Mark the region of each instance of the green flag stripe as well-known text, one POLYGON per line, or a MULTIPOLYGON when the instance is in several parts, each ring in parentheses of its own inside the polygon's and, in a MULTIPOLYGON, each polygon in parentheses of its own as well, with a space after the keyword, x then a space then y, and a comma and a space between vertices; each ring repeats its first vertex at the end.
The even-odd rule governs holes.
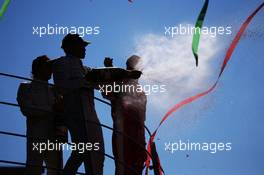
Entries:
POLYGON ((193 35, 192 46, 192 51, 196 61, 196 66, 198 66, 198 51, 200 36, 200 31, 202 27, 204 19, 206 14, 209 1, 210 0, 205 0, 204 4, 198 17, 195 25, 195 30, 193 35))
POLYGON ((2 18, 5 12, 6 11, 11 0, 5 0, 0 10, 0 18, 2 18))

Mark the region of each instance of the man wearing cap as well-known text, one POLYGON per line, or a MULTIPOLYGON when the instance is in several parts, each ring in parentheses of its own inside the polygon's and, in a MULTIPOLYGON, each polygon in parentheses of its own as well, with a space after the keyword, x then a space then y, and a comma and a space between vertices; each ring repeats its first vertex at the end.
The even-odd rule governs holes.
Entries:
POLYGON ((58 93, 63 94, 63 101, 65 117, 65 122, 70 132, 72 142, 76 144, 85 143, 99 144, 99 150, 86 151, 82 153, 77 150, 73 150, 64 168, 63 174, 68 175, 75 175, 80 165, 84 162, 86 173, 89 175, 103 175, 104 149, 104 145, 102 131, 99 120, 96 113, 94 103, 94 87, 85 80, 85 76, 89 70, 83 66, 81 59, 84 59, 86 50, 85 47, 90 43, 84 40, 77 34, 68 34, 63 39, 61 48, 63 49, 66 55, 56 60, 53 65, 53 72, 54 80, 58 93))

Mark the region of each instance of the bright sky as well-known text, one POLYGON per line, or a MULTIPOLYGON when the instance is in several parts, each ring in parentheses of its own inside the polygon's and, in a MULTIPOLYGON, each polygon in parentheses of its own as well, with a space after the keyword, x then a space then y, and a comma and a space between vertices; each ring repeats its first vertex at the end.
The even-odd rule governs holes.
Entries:
MULTIPOLYGON (((113 57, 116 66, 124 67, 126 58, 135 53, 141 54, 145 59, 153 61, 152 68, 158 69, 149 75, 167 85, 169 93, 160 96, 150 95, 148 103, 146 125, 153 131, 166 111, 174 104, 186 97, 204 90, 212 84, 219 70, 220 64, 232 39, 247 16, 263 1, 259 0, 221 1, 210 1, 207 14, 205 19, 204 26, 232 26, 232 35, 218 36, 214 38, 202 35, 200 53, 200 63, 199 68, 195 68, 194 58, 191 53, 191 36, 176 37, 172 39, 164 35, 165 31, 164 26, 176 26, 180 24, 189 24, 194 25, 198 14, 203 4, 202 0, 197 1, 193 0, 178 1, 172 0, 135 0, 132 4, 124 0, 109 1, 97 0, 61 0, 57 1, 49 0, 42 1, 30 0, 27 1, 12 1, 0 23, 0 30, 1 46, 0 51, 1 57, 0 72, 8 73, 30 77, 31 62, 35 57, 45 54, 52 58, 57 58, 63 55, 60 45, 63 35, 45 35, 41 37, 33 34, 33 27, 50 25, 55 26, 99 26, 100 34, 83 37, 93 43, 88 47, 84 64, 93 67, 101 67, 105 56, 113 57), (171 66, 164 71, 165 66, 171 66)), ((185 175, 202 174, 207 175, 238 174, 245 175, 249 174, 262 175, 264 170, 263 163, 264 159, 263 140, 264 135, 263 122, 264 107, 263 102, 264 95, 262 90, 263 82, 264 64, 263 55, 264 27, 263 23, 264 13, 263 8, 249 25, 248 30, 252 35, 242 38, 231 59, 216 91, 202 99, 191 104, 177 112, 165 122, 158 132, 156 142, 161 161, 166 174, 171 175, 178 174, 185 175), (194 142, 215 142, 232 143, 232 150, 219 152, 214 154, 204 151, 177 151, 172 154, 165 150, 165 142, 177 142, 180 140, 194 142)), ((25 139, 0 135, 0 159, 25 162, 25 139)), ((26 133, 25 120, 18 108, 0 105, 0 130, 22 133, 26 133)), ((0 77, 0 101, 4 101, 16 103, 16 93, 20 80, 0 77)), ((96 103, 96 109, 101 122, 111 126, 110 108, 100 103, 96 103)), ((111 154, 111 132, 104 129, 104 135, 106 152, 111 154)), ((114 174, 114 162, 106 157, 104 174, 114 174)), ((65 162, 69 153, 65 153, 65 162)), ((0 6, 4 1, 0 0, 0 6)))

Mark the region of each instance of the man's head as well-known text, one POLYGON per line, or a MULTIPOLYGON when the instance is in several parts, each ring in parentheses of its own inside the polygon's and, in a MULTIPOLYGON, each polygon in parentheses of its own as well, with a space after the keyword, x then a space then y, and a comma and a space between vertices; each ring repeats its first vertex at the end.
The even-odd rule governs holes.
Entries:
POLYGON ((63 38, 61 47, 64 51, 67 54, 65 55, 70 55, 75 56, 81 59, 83 59, 84 58, 86 53, 85 54, 86 49, 85 48, 90 42, 85 41, 77 34, 73 34, 69 33, 63 38))
POLYGON ((141 59, 140 57, 136 55, 132 55, 132 56, 128 58, 126 63, 127 69, 128 70, 138 70, 138 64, 140 63, 141 59))
POLYGON ((33 60, 32 65, 32 74, 33 78, 45 81, 48 81, 51 77, 52 71, 52 67, 49 61, 50 59, 45 55, 41 56, 40 56, 33 60))

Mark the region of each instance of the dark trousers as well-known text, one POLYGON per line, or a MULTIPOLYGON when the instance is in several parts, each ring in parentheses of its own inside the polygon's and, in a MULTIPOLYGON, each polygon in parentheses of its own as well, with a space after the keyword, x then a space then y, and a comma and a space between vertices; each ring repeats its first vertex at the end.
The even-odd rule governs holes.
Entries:
MULTIPOLYGON (((78 169, 83 162, 84 164, 86 174, 91 175, 102 175, 103 173, 103 160, 104 154, 103 156, 104 151, 103 142, 102 143, 102 149, 100 148, 101 152, 97 152, 92 150, 91 151, 87 150, 82 151, 78 150, 72 150, 72 152, 65 166, 63 171, 63 175, 75 175, 78 170, 78 169)), ((92 140, 88 136, 88 134, 93 135, 97 135, 96 130, 94 130, 94 134, 92 129, 87 135, 87 133, 86 124, 83 118, 74 119, 70 118, 71 119, 67 119, 67 124, 71 137, 72 142, 75 144, 85 144, 90 142, 90 143, 94 144, 92 140)), ((91 125, 89 128, 94 127, 94 125, 91 125)))
MULTIPOLYGON (((63 175, 75 175, 82 163, 84 162, 84 163, 86 174, 93 175, 95 175, 92 173, 91 158, 90 153, 87 151, 83 152, 85 153, 80 153, 79 150, 73 150, 65 166, 63 171, 63 175)), ((87 137, 84 122, 83 118, 78 120, 72 121, 73 120, 68 120, 67 124, 71 137, 72 142, 75 144, 80 144, 87 143, 88 140, 87 137)))
POLYGON ((85 170, 86 170, 86 174, 91 175, 103 175, 104 149, 102 130, 101 126, 96 125, 87 121, 88 119, 99 123, 96 113, 93 106, 91 106, 93 99, 91 95, 87 94, 81 95, 77 90, 76 93, 71 93, 64 96, 65 123, 70 133, 71 137, 71 141, 75 144, 85 144, 89 143, 93 144, 96 142, 100 143, 100 151, 88 150, 83 151, 77 150, 73 150, 65 166, 63 171, 63 175, 75 175, 80 165, 84 162, 85 170))
POLYGON ((131 123, 126 123, 125 125, 124 123, 124 128, 123 132, 127 136, 116 133, 113 133, 112 140, 113 152, 114 156, 117 160, 121 161, 126 164, 121 164, 117 161, 115 162, 116 166, 115 175, 142 175, 142 173, 144 166, 144 162, 146 161, 147 155, 144 149, 146 145, 145 138, 145 132, 143 127, 137 127, 137 124, 133 125, 129 124, 131 123), (138 143, 134 142, 130 139, 132 139, 138 143))
MULTIPOLYGON (((47 167, 48 167, 47 174, 50 175, 60 175, 63 164, 62 151, 55 151, 57 150, 51 151, 45 150, 45 151, 41 153, 37 150, 33 150, 33 143, 43 142, 44 141, 28 139, 27 142, 27 159, 26 163, 27 163, 26 169, 27 175, 41 175, 42 173, 42 166, 44 161, 47 167)), ((44 142, 47 143, 47 142, 48 141, 44 142)))

